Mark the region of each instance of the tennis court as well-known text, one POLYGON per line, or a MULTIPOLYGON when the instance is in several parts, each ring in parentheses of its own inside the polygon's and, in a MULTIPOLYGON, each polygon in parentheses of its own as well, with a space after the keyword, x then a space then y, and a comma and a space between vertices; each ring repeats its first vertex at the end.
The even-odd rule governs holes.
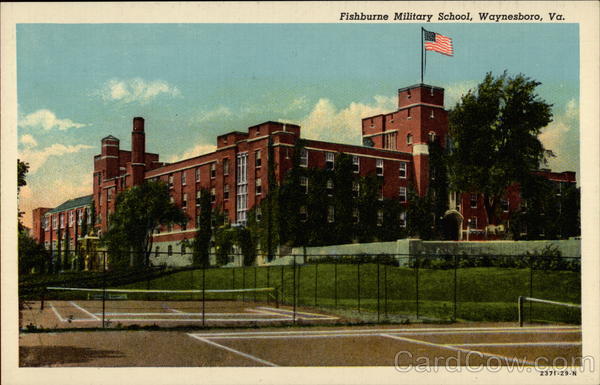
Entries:
POLYGON ((21 366, 79 366, 102 367, 147 366, 229 367, 318 366, 369 366, 408 367, 413 366, 493 367, 504 366, 527 368, 537 364, 538 369, 555 365, 565 367, 580 366, 582 362, 581 328, 577 326, 528 326, 521 328, 511 324, 473 326, 455 325, 425 327, 421 325, 374 327, 303 327, 239 329, 224 329, 207 332, 161 331, 110 331, 87 333, 73 331, 60 333, 26 334, 21 337, 21 366))

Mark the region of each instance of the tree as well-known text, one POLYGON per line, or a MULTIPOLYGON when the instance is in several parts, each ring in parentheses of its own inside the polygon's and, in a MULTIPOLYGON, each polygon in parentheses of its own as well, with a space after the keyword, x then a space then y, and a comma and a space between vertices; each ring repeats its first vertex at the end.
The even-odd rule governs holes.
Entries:
POLYGON ((469 90, 449 113, 449 131, 452 141, 452 151, 450 157, 450 180, 454 189, 465 192, 482 193, 489 224, 497 224, 496 210, 507 187, 515 183, 521 183, 526 180, 553 154, 544 148, 538 137, 541 131, 552 119, 551 106, 537 96, 535 89, 540 83, 521 75, 509 77, 506 72, 496 78, 489 72, 474 92, 469 90))
POLYGON ((110 226, 103 240, 108 246, 112 254, 125 250, 133 252, 134 259, 130 261, 130 265, 149 267, 149 259, 153 243, 153 234, 158 227, 175 224, 183 225, 188 219, 186 215, 175 203, 171 202, 168 186, 163 182, 149 181, 117 194, 115 210, 110 219, 110 226))
POLYGON ((44 272, 47 268, 46 264, 49 258, 48 252, 42 245, 38 243, 24 231, 19 231, 18 236, 18 242, 19 246, 18 251, 18 266, 19 274, 25 274, 29 273, 33 270, 40 273, 44 272))
MULTIPOLYGON (((17 161, 18 183, 17 188, 18 186, 18 195, 20 192, 20 188, 26 185, 26 174, 28 173, 29 169, 29 164, 25 162, 23 162, 18 159, 17 161)), ((25 230, 24 229, 24 227, 21 222, 20 218, 22 217, 23 213, 24 212, 18 211, 18 227, 19 231, 25 230)))

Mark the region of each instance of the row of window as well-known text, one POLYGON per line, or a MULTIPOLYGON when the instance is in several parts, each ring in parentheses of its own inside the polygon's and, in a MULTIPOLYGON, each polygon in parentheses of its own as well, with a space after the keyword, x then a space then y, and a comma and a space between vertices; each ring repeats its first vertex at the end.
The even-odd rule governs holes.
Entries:
MULTIPOLYGON (((83 209, 76 209, 78 210, 68 211, 68 223, 69 227, 72 227, 76 220, 78 225, 81 225, 83 221, 83 209)), ((56 230, 60 220, 60 228, 65 228, 65 213, 61 213, 57 215, 51 215, 52 221, 52 228, 56 230)), ((42 228, 47 232, 50 228, 50 216, 45 216, 42 220, 42 228)), ((84 209, 87 211, 87 223, 90 224, 91 222, 90 207, 84 209)))
MULTIPOLYGON (((470 197, 470 208, 477 208, 478 206, 478 195, 476 194, 471 194, 470 197)), ((506 213, 509 212, 509 200, 507 199, 501 199, 500 203, 502 211, 506 213)))
MULTIPOLYGON (((327 209, 327 223, 335 223, 335 207, 331 205, 327 209)), ((299 213, 300 221, 305 222, 308 220, 308 213, 307 206, 300 206, 299 213)), ((377 210, 377 226, 383 226, 384 220, 384 210, 377 210)), ((360 212, 358 208, 354 208, 352 215, 354 224, 358 224, 360 220, 360 212)), ((399 221, 400 227, 406 227, 406 212, 401 212, 399 215, 399 221)))

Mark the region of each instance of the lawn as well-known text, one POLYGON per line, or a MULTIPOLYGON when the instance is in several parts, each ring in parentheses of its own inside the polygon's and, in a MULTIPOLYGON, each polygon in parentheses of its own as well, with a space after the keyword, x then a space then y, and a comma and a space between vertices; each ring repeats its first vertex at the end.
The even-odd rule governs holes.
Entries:
MULTIPOLYGON (((379 311, 380 315, 405 314, 415 315, 417 308, 417 279, 415 269, 385 265, 378 266, 372 263, 360 264, 339 264, 324 263, 297 266, 297 304, 330 309, 359 310, 364 313, 379 311)), ((456 318, 475 321, 517 321, 517 296, 529 296, 563 302, 580 303, 581 299, 580 272, 534 270, 532 276, 529 269, 488 267, 460 268, 456 270, 456 318)), ((212 268, 205 271, 205 289, 233 289, 263 287, 277 288, 279 299, 284 303, 292 304, 293 297, 294 270, 292 266, 273 266, 269 267, 212 268)), ((454 317, 455 273, 453 269, 422 269, 418 269, 418 308, 420 316, 441 319, 450 319, 454 317)), ((123 288, 160 289, 202 289, 202 270, 186 270, 147 281, 119 286, 123 288)), ((534 317, 546 317, 574 321, 579 320, 579 312, 558 310, 542 305, 534 305, 534 317)), ((242 296, 247 300, 264 300, 264 294, 247 293, 242 296)), ((233 293, 208 294, 207 298, 232 298, 233 293)))

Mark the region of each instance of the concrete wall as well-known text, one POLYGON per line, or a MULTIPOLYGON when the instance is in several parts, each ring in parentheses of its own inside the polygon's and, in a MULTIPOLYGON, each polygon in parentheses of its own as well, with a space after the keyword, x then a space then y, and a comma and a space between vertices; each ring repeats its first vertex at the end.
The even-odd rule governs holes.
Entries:
MULTIPOLYGON (((306 247, 306 255, 342 255, 365 254, 375 255, 380 254, 397 254, 402 265, 408 260, 405 256, 418 254, 457 255, 522 255, 528 252, 540 251, 551 245, 557 247, 563 257, 581 257, 581 240, 553 240, 531 241, 424 241, 417 239, 404 239, 393 242, 379 242, 359 244, 349 244, 315 247, 306 247)), ((290 255, 303 256, 303 248, 293 248, 290 255)), ((287 258, 291 263, 293 258, 287 258)))

